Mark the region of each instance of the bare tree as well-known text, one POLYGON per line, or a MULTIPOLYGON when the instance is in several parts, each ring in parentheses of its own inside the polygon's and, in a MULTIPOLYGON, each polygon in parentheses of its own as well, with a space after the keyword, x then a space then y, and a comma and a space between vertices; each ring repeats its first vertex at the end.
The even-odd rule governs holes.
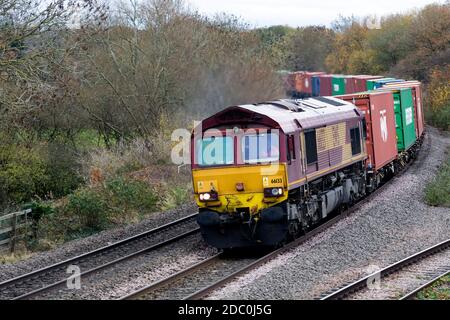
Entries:
POLYGON ((95 12, 96 17, 102 20, 102 14, 99 6, 92 0, 54 0, 44 4, 37 0, 0 0, 0 112, 2 116, 0 120, 0 127, 7 127, 18 122, 23 124, 25 120, 32 121, 36 111, 44 107, 49 97, 56 95, 52 68, 59 65, 67 52, 63 45, 64 39, 74 25, 80 25, 84 19, 95 12))

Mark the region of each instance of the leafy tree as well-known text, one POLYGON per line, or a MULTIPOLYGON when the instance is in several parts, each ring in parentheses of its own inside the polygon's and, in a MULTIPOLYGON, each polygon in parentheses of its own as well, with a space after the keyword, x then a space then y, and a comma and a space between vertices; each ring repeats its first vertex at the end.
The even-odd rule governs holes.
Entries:
POLYGON ((374 62, 381 66, 382 66, 383 71, 387 71, 392 67, 396 65, 400 60, 404 58, 413 51, 416 44, 413 40, 411 29, 413 22, 413 14, 399 15, 392 15, 384 18, 381 24, 381 29, 373 29, 368 35, 368 46, 376 53, 374 62))
POLYGON ((369 30, 367 27, 362 25, 355 20, 352 20, 352 23, 344 27, 340 27, 339 30, 345 30, 336 34, 334 41, 332 52, 327 56, 325 62, 328 69, 333 73, 355 74, 378 70, 378 66, 373 66, 366 62, 364 64, 364 59, 370 57, 371 53, 367 51, 367 41, 366 41, 369 30))
POLYGON ((400 74, 420 80, 428 80, 428 76, 432 68, 437 65, 448 63, 450 56, 450 2, 447 1, 445 4, 432 4, 427 6, 418 12, 413 18, 411 25, 411 41, 414 46, 410 53, 395 66, 390 70, 395 74, 400 74))
POLYGON ((326 56, 332 52, 334 36, 334 32, 331 30, 323 26, 310 26, 308 27, 300 28, 290 34, 290 45, 288 49, 289 51, 286 62, 288 69, 297 70, 303 70, 318 71, 326 69, 324 63, 326 56))

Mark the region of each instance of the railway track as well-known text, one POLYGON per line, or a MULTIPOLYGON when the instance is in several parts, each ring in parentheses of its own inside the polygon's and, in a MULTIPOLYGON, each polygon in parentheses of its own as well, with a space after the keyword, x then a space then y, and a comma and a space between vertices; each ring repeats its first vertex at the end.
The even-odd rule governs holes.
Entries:
POLYGON ((384 189, 392 180, 401 176, 415 161, 411 161, 404 169, 391 179, 383 184, 376 190, 362 199, 353 206, 329 220, 318 226, 306 234, 283 247, 258 258, 250 259, 245 259, 238 261, 221 253, 209 258, 168 277, 137 290, 119 299, 122 300, 135 300, 168 299, 195 300, 201 299, 242 275, 305 242, 317 234, 323 231, 348 216, 369 201, 384 189))
POLYGON ((440 279, 450 274, 450 270, 447 270, 447 271, 438 276, 434 278, 417 288, 411 291, 400 298, 400 300, 414 300, 417 294, 421 291, 429 287, 439 280, 440 279))
POLYGON ((158 299, 165 300, 169 299, 190 300, 198 300, 204 298, 214 291, 220 288, 244 274, 268 262, 276 257, 305 242, 338 222, 357 210, 380 192, 384 188, 385 184, 350 208, 338 215, 319 225, 304 235, 280 248, 262 256, 251 258, 237 259, 236 257, 221 253, 204 260, 177 273, 158 281, 120 298, 120 300, 153 300, 158 299))
POLYGON ((36 298, 49 291, 60 287, 66 284, 69 276, 67 269, 70 265, 79 267, 81 277, 94 273, 119 263, 133 258, 145 253, 158 249, 194 234, 199 233, 199 229, 196 223, 197 212, 164 225, 119 241, 114 243, 45 267, 19 276, 0 283, 0 299, 11 299, 15 300, 36 298))
POLYGON ((438 279, 444 276, 450 272, 450 238, 440 243, 410 256, 389 266, 360 279, 322 297, 321 300, 356 299, 399 299, 401 300, 413 298, 417 292, 430 285, 438 279))

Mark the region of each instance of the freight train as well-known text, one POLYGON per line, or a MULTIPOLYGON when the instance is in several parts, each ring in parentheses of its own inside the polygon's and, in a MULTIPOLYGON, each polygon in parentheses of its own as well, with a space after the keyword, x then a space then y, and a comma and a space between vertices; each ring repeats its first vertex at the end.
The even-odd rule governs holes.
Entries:
MULTIPOLYGON (((232 106, 204 120, 194 129, 191 139, 192 176, 195 199, 199 208, 197 220, 204 238, 208 244, 223 249, 258 246, 278 246, 306 232, 315 225, 346 208, 373 191, 384 181, 398 172, 416 156, 424 136, 424 125, 421 98, 420 83, 415 81, 392 82, 384 81, 379 89, 350 94, 336 89, 341 95, 312 97, 301 99, 284 99, 254 104, 232 106)), ((329 77, 323 74, 312 74, 306 78, 305 87, 310 87, 316 76, 323 76, 318 93, 326 83, 331 85, 327 92, 333 91, 332 85, 348 87, 349 79, 329 77)), ((352 77, 352 87, 361 88, 371 81, 384 78, 368 76, 352 77)))

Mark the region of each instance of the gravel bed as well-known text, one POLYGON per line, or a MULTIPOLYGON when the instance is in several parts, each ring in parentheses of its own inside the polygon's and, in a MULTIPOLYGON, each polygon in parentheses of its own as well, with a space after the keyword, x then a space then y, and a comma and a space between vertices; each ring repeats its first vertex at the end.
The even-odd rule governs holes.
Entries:
POLYGON ((38 299, 84 300, 91 299, 118 299, 163 278, 180 271, 203 260, 216 254, 217 250, 207 246, 198 233, 173 244, 113 266, 91 275, 81 278, 81 288, 77 290, 64 287, 49 291, 44 294, 39 296, 38 299))
POLYGON ((315 299, 388 265, 449 238, 450 234, 450 208, 430 207, 423 203, 424 185, 433 178, 442 162, 446 157, 445 153, 450 145, 450 137, 443 135, 433 128, 427 128, 427 134, 418 159, 404 174, 396 178, 374 198, 351 215, 298 247, 241 277, 210 295, 209 299, 315 299))
POLYGON ((256 258, 248 258, 238 257, 236 258, 232 258, 216 259, 210 264, 203 266, 189 274, 185 275, 173 282, 160 287, 153 291, 149 292, 138 298, 141 300, 181 300, 207 287, 228 276, 255 261, 256 258))
POLYGON ((36 253, 27 259, 11 264, 6 264, 0 265, 0 282, 67 259, 104 246, 157 227, 175 220, 197 212, 197 209, 194 203, 189 203, 172 210, 154 213, 140 222, 135 224, 103 231, 97 234, 81 239, 74 240, 66 243, 55 249, 43 252, 36 253))

